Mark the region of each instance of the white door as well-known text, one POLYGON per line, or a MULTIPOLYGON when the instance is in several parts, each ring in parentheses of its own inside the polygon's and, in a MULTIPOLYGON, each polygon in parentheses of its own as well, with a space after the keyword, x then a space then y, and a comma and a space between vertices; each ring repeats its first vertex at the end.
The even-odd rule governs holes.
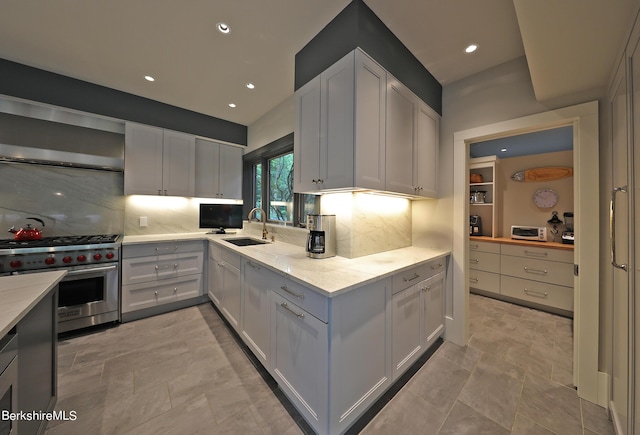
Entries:
POLYGON ((610 227, 611 241, 611 257, 613 281, 612 289, 613 311, 613 344, 611 402, 610 406, 614 423, 619 435, 627 435, 628 431, 629 359, 629 286, 627 266, 628 262, 628 239, 629 235, 628 204, 628 159, 627 90, 624 59, 618 71, 615 83, 615 91, 610 102, 612 125, 612 173, 610 227))

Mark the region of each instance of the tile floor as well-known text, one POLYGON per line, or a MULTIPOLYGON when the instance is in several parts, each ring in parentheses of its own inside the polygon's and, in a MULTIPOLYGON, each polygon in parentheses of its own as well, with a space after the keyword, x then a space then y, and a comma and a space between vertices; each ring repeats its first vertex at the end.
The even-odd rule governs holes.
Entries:
MULTIPOLYGON (((246 434, 303 434, 311 431, 283 396, 274 381, 257 369, 210 303, 59 341, 59 396, 56 410, 77 411, 77 421, 49 423, 47 434, 246 434)), ((406 384, 362 430, 362 434, 558 434, 608 435, 614 432, 604 409, 578 398, 571 385, 572 333, 571 320, 471 294, 470 310, 471 338, 467 347, 461 347, 445 342, 406 384)))

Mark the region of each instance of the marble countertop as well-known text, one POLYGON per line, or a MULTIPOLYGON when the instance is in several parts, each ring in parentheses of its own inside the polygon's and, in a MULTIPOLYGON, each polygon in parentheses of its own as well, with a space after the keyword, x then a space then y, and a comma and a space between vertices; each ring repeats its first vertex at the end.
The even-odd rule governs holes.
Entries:
POLYGON ((0 277, 0 338, 4 337, 20 320, 48 294, 51 289, 60 282, 67 272, 63 270, 61 271, 54 271, 6 276, 0 277))
POLYGON ((419 264, 448 256, 450 251, 416 247, 407 247, 352 259, 338 256, 324 259, 314 259, 307 257, 303 247, 277 241, 272 243, 240 247, 225 241, 226 238, 245 237, 257 238, 251 234, 238 233, 218 235, 202 233, 166 234, 147 236, 124 236, 123 245, 132 244, 170 241, 209 240, 239 254, 249 260, 264 266, 328 297, 334 297, 353 289, 388 277, 419 264))

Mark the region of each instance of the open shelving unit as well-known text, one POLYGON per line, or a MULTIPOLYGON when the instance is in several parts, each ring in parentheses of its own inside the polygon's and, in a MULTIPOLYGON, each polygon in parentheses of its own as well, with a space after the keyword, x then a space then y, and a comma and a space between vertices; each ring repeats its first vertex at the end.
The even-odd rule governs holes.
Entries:
POLYGON ((482 175, 483 181, 480 183, 469 183, 469 192, 480 191, 486 192, 485 203, 474 203, 470 202, 469 210, 471 215, 479 215, 482 221, 482 236, 493 237, 499 237, 498 232, 498 217, 497 213, 498 207, 498 196, 496 186, 496 172, 499 159, 495 156, 490 156, 486 157, 472 158, 469 161, 469 176, 472 174, 478 174, 482 175))

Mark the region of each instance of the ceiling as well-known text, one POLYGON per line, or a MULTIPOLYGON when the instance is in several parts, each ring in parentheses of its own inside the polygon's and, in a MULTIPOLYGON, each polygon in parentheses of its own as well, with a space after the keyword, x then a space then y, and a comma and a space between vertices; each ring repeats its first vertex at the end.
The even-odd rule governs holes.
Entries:
MULTIPOLYGON (((172 0, 112 0, 106 1, 66 0, 48 1, 26 0, 0 0, 0 57, 245 125, 249 125, 293 93, 294 55, 348 4, 350 0, 244 0, 240 1, 194 0, 183 2, 172 0), (231 33, 224 35, 215 30, 219 21, 231 25, 231 33), (144 80, 145 75, 156 77, 154 83, 144 80), (256 89, 246 89, 247 82, 255 83, 256 89)), ((415 55, 443 86, 526 54, 536 96, 541 101, 604 88, 634 16, 639 0, 393 0, 363 0, 415 55), (471 42, 479 43, 480 49, 469 56, 462 49, 471 42)))

